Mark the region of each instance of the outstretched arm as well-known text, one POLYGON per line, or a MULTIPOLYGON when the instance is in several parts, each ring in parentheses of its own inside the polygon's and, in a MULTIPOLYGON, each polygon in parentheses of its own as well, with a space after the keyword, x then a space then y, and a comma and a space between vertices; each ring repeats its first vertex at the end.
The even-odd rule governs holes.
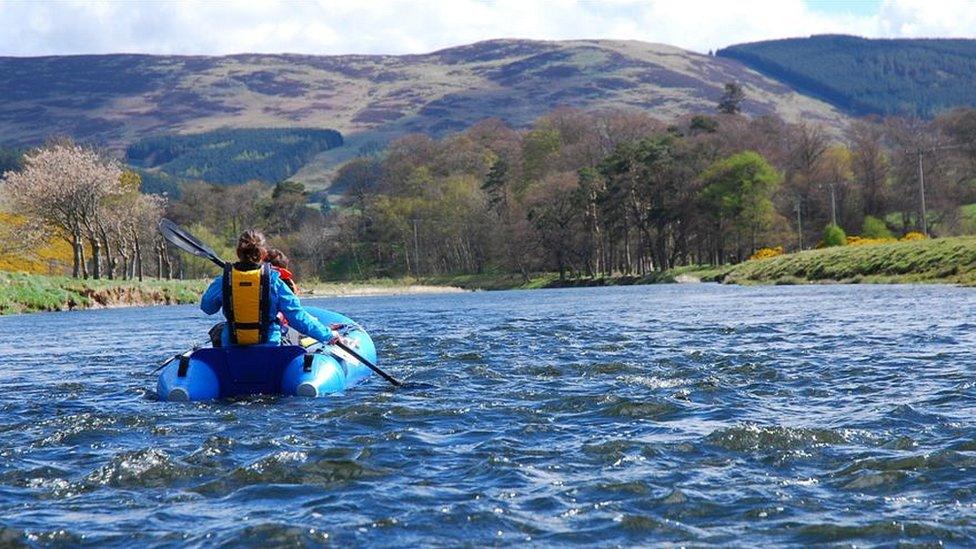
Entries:
POLYGON ((223 277, 221 275, 214 279, 202 296, 200 304, 201 310, 207 314, 212 315, 216 313, 221 309, 222 303, 222 283, 223 277))
POLYGON ((290 327, 321 342, 328 342, 331 338, 331 331, 318 320, 303 309, 300 301, 281 279, 277 277, 272 277, 279 300, 278 307, 288 321, 290 327))

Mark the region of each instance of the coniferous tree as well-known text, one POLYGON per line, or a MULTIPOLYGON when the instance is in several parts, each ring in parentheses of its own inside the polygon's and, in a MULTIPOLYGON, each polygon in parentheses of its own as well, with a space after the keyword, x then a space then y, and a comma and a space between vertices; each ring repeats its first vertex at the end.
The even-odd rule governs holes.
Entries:
POLYGON ((740 83, 730 82, 725 84, 724 92, 717 106, 718 111, 724 114, 734 115, 741 113, 741 105, 745 98, 745 94, 740 83))

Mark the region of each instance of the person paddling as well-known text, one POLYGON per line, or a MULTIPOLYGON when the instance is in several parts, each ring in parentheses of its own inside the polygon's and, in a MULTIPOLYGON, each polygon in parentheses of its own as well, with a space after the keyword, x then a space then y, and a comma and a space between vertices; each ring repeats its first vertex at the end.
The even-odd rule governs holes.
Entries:
POLYGON ((246 230, 240 235, 236 250, 239 262, 226 265, 223 274, 216 277, 201 297, 200 307, 206 314, 212 315, 222 310, 227 321, 221 330, 220 345, 279 345, 281 340, 281 326, 277 316, 280 312, 294 330, 320 341, 327 342, 333 338, 330 329, 304 310, 299 300, 283 280, 280 273, 264 262, 267 254, 266 240, 261 233, 253 230, 246 230))

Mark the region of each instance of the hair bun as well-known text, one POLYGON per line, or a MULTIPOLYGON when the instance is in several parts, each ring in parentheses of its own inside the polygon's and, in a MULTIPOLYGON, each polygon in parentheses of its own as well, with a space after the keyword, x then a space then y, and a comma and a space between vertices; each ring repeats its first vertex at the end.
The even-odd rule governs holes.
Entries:
POLYGON ((252 263, 259 263, 263 258, 266 247, 266 241, 264 235, 257 231, 248 229, 242 232, 239 238, 236 250, 239 260, 252 263))

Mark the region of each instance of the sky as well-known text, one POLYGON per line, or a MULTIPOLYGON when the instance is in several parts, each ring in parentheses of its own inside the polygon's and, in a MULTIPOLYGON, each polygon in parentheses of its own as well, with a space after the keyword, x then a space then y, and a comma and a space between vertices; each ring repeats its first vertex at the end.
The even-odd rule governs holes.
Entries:
POLYGON ((736 43, 826 33, 840 33, 871 37, 953 37, 976 38, 976 0, 341 0, 251 0, 247 1, 135 0, 93 1, 69 0, 0 0, 0 56, 23 56, 107 53, 195 54, 272 53, 339 54, 403 54, 422 53, 492 38, 565 39, 587 38, 628 39, 669 44, 702 53, 736 43))

